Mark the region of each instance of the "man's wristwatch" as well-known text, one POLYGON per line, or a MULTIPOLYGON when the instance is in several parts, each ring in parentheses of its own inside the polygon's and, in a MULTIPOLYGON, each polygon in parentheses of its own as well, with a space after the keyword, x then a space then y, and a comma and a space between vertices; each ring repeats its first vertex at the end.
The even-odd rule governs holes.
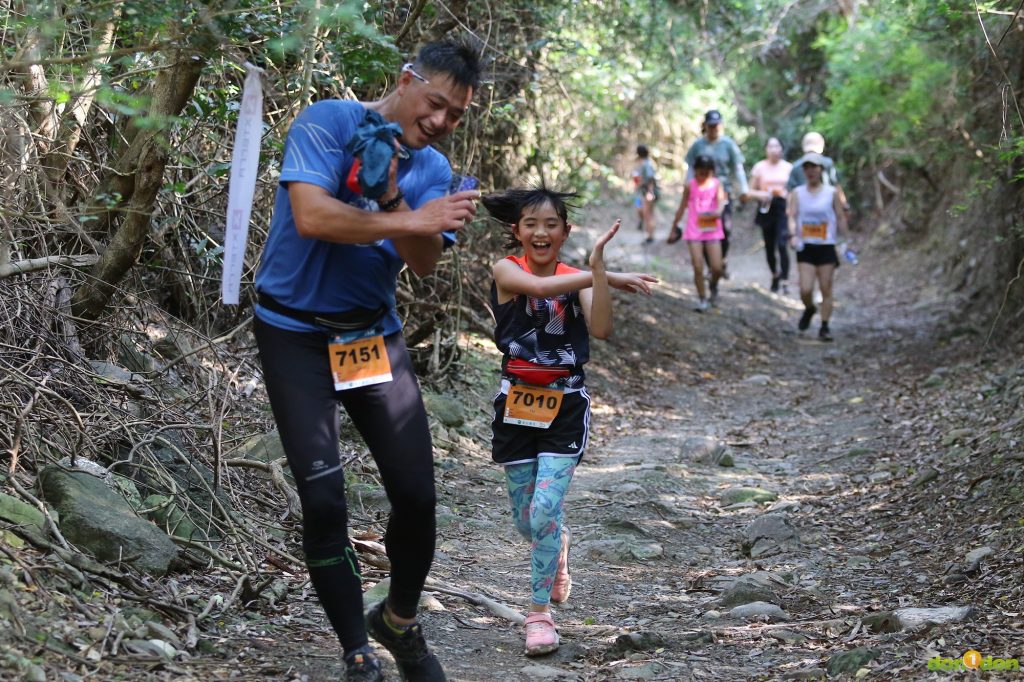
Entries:
POLYGON ((378 201, 378 205, 381 211, 390 212, 398 208, 404 200, 404 196, 400 188, 397 193, 393 198, 385 201, 384 200, 378 201))

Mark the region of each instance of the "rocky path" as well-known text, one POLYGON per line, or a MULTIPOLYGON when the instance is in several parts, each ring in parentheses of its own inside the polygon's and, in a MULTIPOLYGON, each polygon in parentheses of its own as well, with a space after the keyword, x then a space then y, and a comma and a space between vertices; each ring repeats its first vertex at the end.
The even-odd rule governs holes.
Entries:
MULTIPOLYGON (((968 648, 1002 659, 1020 655, 1020 554, 1007 550, 1022 539, 984 507, 986 492, 960 489, 957 508, 937 499, 937 485, 967 485, 940 454, 978 442, 978 427, 941 412, 943 375, 983 382, 954 336, 937 345, 943 301, 909 304, 922 293, 883 287, 890 278, 870 263, 840 269, 832 345, 796 334, 797 297, 769 294, 762 251, 748 232, 738 238, 720 308, 703 315, 692 311, 693 295, 682 247, 642 244, 638 233, 624 230, 609 254, 621 269, 648 269, 665 278, 655 297, 623 299, 616 338, 598 347, 590 374, 595 405, 593 439, 574 482, 567 509, 574 532, 572 598, 554 614, 564 643, 557 653, 536 660, 523 657, 521 627, 453 592, 465 592, 523 611, 528 599, 528 550, 508 522, 502 477, 487 455, 488 407, 498 362, 485 339, 467 343, 467 371, 449 392, 462 407, 464 423, 436 424, 441 505, 435 589, 424 598, 424 627, 453 680, 615 679, 734 680, 816 679, 845 674, 882 679, 941 679, 949 673, 929 670, 929 658, 959 659, 968 648), (971 527, 975 512, 988 517, 987 528, 971 527)), ((228 657, 252 661, 246 675, 256 679, 342 679, 336 646, 307 592, 305 601, 295 592, 287 614, 250 624, 268 640, 223 637, 228 657)), ((363 534, 379 528, 380 490, 366 483, 354 487, 363 534)), ((988 366, 989 376, 1001 371, 1024 392, 1024 378, 1010 369, 988 366)), ((366 567, 368 587, 385 573, 366 567)), ((201 678, 199 660, 186 668, 201 678)))

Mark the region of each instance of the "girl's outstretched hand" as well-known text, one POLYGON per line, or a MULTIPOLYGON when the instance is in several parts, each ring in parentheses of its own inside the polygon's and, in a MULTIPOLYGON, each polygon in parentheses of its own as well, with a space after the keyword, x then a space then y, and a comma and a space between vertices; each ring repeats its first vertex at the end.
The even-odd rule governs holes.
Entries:
POLYGON ((621 219, 616 221, 608 231, 598 238, 593 248, 589 261, 590 267, 593 268, 597 265, 603 265, 603 254, 604 246, 612 239, 619 229, 621 225, 621 219))
POLYGON ((650 283, 657 283, 658 279, 650 274, 644 273, 616 273, 608 272, 607 279, 610 286, 616 289, 630 293, 637 293, 642 292, 649 295, 651 292, 650 283))

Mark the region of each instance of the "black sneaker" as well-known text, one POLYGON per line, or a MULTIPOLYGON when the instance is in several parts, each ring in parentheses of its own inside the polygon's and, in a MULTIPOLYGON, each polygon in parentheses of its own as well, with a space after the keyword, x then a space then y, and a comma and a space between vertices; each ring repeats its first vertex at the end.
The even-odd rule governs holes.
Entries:
POLYGON ((819 331, 818 339, 824 342, 829 342, 833 341, 833 337, 827 324, 822 324, 822 325, 819 331))
POLYGON ((422 634, 422 629, 419 623, 415 623, 399 635, 384 622, 383 612, 385 600, 381 600, 366 613, 365 621, 368 634, 388 650, 392 654, 402 679, 408 682, 445 682, 447 679, 439 661, 429 649, 422 634))
POLYGON ((345 681, 350 682, 384 682, 384 677, 379 663, 370 650, 368 646, 355 650, 345 657, 346 671, 345 681))
POLYGON ((810 307, 806 307, 798 323, 798 329, 801 331, 805 331, 809 328, 811 320, 817 310, 816 306, 812 305, 810 307))
POLYGON ((780 277, 773 277, 771 281, 770 291, 773 293, 777 293, 779 291, 780 281, 780 277))

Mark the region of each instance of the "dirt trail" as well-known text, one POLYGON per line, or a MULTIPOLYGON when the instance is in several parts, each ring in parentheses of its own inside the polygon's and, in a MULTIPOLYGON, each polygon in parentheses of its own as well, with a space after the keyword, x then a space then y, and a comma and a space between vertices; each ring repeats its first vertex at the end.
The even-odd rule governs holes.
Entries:
MULTIPOLYGON (((906 306, 907 290, 884 297, 871 262, 839 270, 833 344, 796 334, 797 297, 769 294, 763 252, 750 231, 740 226, 719 308, 703 315, 691 310, 694 299, 682 245, 645 244, 629 222, 608 252, 617 269, 649 269, 665 279, 652 298, 619 298, 616 338, 597 347, 589 376, 595 403, 593 439, 573 484, 566 510, 576 538, 571 558, 574 586, 569 602, 555 611, 563 643, 559 652, 537 660, 523 657, 521 628, 455 596, 434 592, 422 621, 452 680, 611 679, 716 680, 823 679, 830 657, 844 650, 872 646, 876 658, 858 663, 877 679, 929 677, 927 659, 934 655, 955 657, 972 647, 994 656, 1014 656, 1015 626, 981 596, 947 580, 950 562, 975 546, 965 545, 943 555, 932 551, 945 529, 915 500, 916 453, 907 451, 908 403, 899 399, 941 361, 941 353, 926 357, 942 302, 906 306), (944 605, 980 606, 987 615, 933 634, 875 633, 864 619, 874 611, 944 605), (773 601, 785 616, 730 617, 732 604, 773 601), (746 574, 743 591, 733 583, 746 574)), ((439 546, 432 577, 450 587, 480 593, 523 612, 528 599, 528 551, 509 523, 502 477, 487 455, 487 410, 498 361, 482 340, 469 354, 478 370, 467 372, 457 393, 474 420, 464 433, 439 430, 439 546)), ((341 679, 335 643, 310 600, 293 603, 287 619, 267 621, 267 636, 288 653, 249 669, 256 679, 341 679)), ((603 224, 601 212, 587 218, 591 225, 603 224)), ((586 235, 574 235, 578 247, 586 246, 586 235)))

